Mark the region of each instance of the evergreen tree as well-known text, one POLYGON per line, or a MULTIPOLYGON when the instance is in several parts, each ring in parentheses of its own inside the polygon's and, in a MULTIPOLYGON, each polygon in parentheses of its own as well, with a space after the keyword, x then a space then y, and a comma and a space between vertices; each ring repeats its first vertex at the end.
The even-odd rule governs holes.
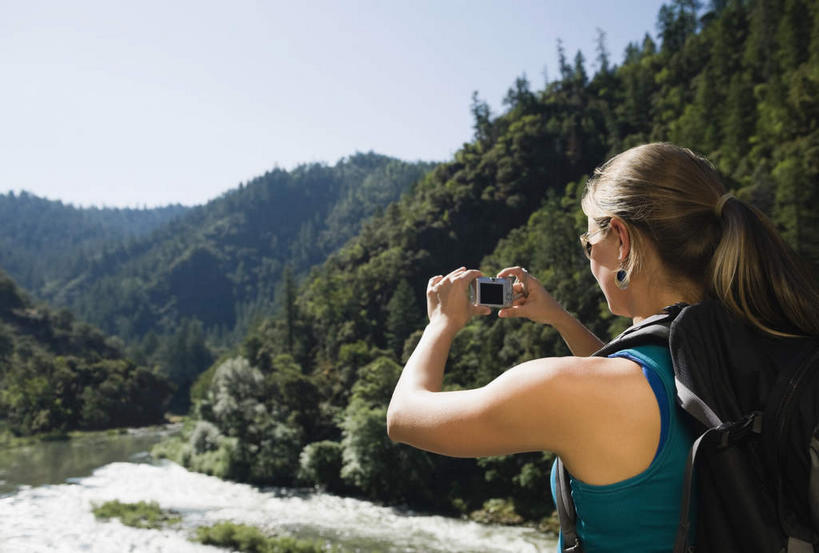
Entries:
POLYGON ((784 0, 784 12, 779 22, 776 38, 778 46, 777 57, 780 67, 785 70, 793 70, 808 59, 810 51, 806 46, 810 45, 813 20, 807 6, 803 0, 784 0))
POLYGON ((578 89, 582 89, 586 87, 588 83, 588 77, 585 68, 585 58, 579 49, 575 55, 573 76, 574 86, 578 89))
POLYGON ((287 352, 292 355, 294 347, 294 339, 296 324, 296 286, 293 277, 291 266, 287 264, 283 272, 283 308, 286 327, 287 352))
POLYGON ((562 40, 558 38, 557 42, 557 46, 559 70, 561 81, 565 83, 571 80, 573 73, 572 69, 567 60, 562 40))
POLYGON ((609 63, 610 54, 609 53, 606 44, 606 32, 598 27, 596 30, 596 40, 597 66, 598 73, 604 75, 608 74, 610 70, 609 63))
POLYGON ((479 98, 477 91, 473 91, 470 110, 473 117, 473 127, 475 139, 479 142, 489 142, 492 138, 492 118, 491 111, 487 103, 479 98))
POLYGON ((403 349, 404 342, 415 329, 420 325, 421 319, 415 296, 409 283, 406 279, 401 279, 387 305, 386 334, 389 349, 400 356, 403 349))

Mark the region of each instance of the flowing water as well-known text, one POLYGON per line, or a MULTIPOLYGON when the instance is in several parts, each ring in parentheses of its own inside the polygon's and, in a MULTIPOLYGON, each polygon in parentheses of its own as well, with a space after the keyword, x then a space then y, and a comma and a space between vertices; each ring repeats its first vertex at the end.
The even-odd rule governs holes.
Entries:
POLYGON ((71 552, 109 553, 117 552, 175 553, 224 551, 188 541, 198 527, 226 520, 254 525, 278 534, 325 540, 361 553, 554 552, 554 541, 531 529, 480 524, 450 518, 415 514, 351 498, 294 489, 261 489, 191 472, 173 463, 153 460, 146 451, 167 432, 157 431, 98 436, 65 442, 50 442, 0 452, 0 504, 0 553, 71 552), (92 513, 92 505, 111 500, 126 502, 154 501, 181 514, 182 522, 158 531, 125 527, 117 521, 99 522, 92 513))

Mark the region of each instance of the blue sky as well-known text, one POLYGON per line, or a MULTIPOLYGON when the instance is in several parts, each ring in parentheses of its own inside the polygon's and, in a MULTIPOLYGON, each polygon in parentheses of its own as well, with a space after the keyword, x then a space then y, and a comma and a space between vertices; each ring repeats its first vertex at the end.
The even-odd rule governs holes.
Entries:
POLYGON ((374 151, 409 160, 446 160, 472 136, 471 95, 476 89, 496 113, 502 110, 501 100, 518 75, 525 73, 536 90, 558 75, 556 41, 562 39, 570 62, 579 48, 585 54, 589 74, 594 72, 596 27, 605 30, 612 62, 620 64, 626 43, 641 40, 647 31, 655 37, 659 0, 602 1, 515 0, 319 1, 93 1, 49 2, 0 0, 0 160, 0 192, 23 190, 76 205, 147 206, 202 203, 276 166, 290 169, 301 162, 331 162, 357 151, 374 151))

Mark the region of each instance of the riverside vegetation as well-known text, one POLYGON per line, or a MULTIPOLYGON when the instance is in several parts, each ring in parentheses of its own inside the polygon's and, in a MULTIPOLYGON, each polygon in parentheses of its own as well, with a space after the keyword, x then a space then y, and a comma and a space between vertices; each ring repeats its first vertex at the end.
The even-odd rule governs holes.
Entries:
MULTIPOLYGON (((595 73, 589 77, 582 52, 569 61, 560 45, 558 77, 536 91, 524 75, 516 80, 506 96, 504 113, 494 114, 476 94, 471 105, 476 135, 449 160, 432 168, 400 166, 403 175, 418 171, 392 199, 363 213, 338 236, 330 225, 335 208, 318 200, 311 187, 335 168, 308 165, 291 174, 277 170, 208 205, 184 214, 144 239, 110 249, 79 275, 69 275, 45 297, 74 309, 105 330, 127 338, 136 361, 163 367, 177 386, 176 404, 192 403, 186 433, 156 450, 195 470, 260 485, 307 485, 420 509, 485 518, 496 512, 508 521, 545 521, 552 511, 547 480, 552 456, 547 452, 469 460, 445 458, 391 443, 385 433, 385 412, 391 390, 424 325, 423 291, 428 277, 462 264, 491 274, 504 266, 524 265, 573 313, 604 338, 628 323, 610 316, 576 240, 586 224, 578 203, 587 176, 604 159, 640 142, 669 140, 712 158, 731 192, 767 212, 792 247, 817 270, 819 256, 819 2, 803 0, 714 0, 704 9, 694 0, 673 0, 658 12, 659 42, 648 36, 628 46, 622 65, 613 65, 599 30, 595 73), (282 237, 265 224, 269 215, 247 202, 299 197, 304 203, 282 237), (326 209, 314 218, 306 210, 312 203, 326 209)), ((553 329, 526 322, 488 317, 472 321, 455 339, 446 371, 447 389, 482 386, 512 365, 536 357, 569 354, 553 329)))
MULTIPOLYGON (((192 540, 208 545, 212 545, 243 553, 344 553, 342 550, 312 541, 285 536, 269 536, 256 527, 225 521, 209 526, 198 527, 192 540)), ((115 518, 119 519, 122 524, 136 528, 151 529, 158 529, 178 524, 182 519, 176 512, 162 508, 155 502, 124 503, 115 500, 92 506, 92 511, 96 518, 106 521, 115 518)))

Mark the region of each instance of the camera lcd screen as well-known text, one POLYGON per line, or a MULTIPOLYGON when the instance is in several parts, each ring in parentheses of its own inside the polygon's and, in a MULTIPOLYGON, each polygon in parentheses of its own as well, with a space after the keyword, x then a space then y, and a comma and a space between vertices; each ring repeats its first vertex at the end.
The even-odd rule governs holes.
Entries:
POLYGON ((480 303, 484 304, 503 305, 504 301, 503 292, 504 288, 503 284, 489 283, 479 283, 480 289, 480 303))

